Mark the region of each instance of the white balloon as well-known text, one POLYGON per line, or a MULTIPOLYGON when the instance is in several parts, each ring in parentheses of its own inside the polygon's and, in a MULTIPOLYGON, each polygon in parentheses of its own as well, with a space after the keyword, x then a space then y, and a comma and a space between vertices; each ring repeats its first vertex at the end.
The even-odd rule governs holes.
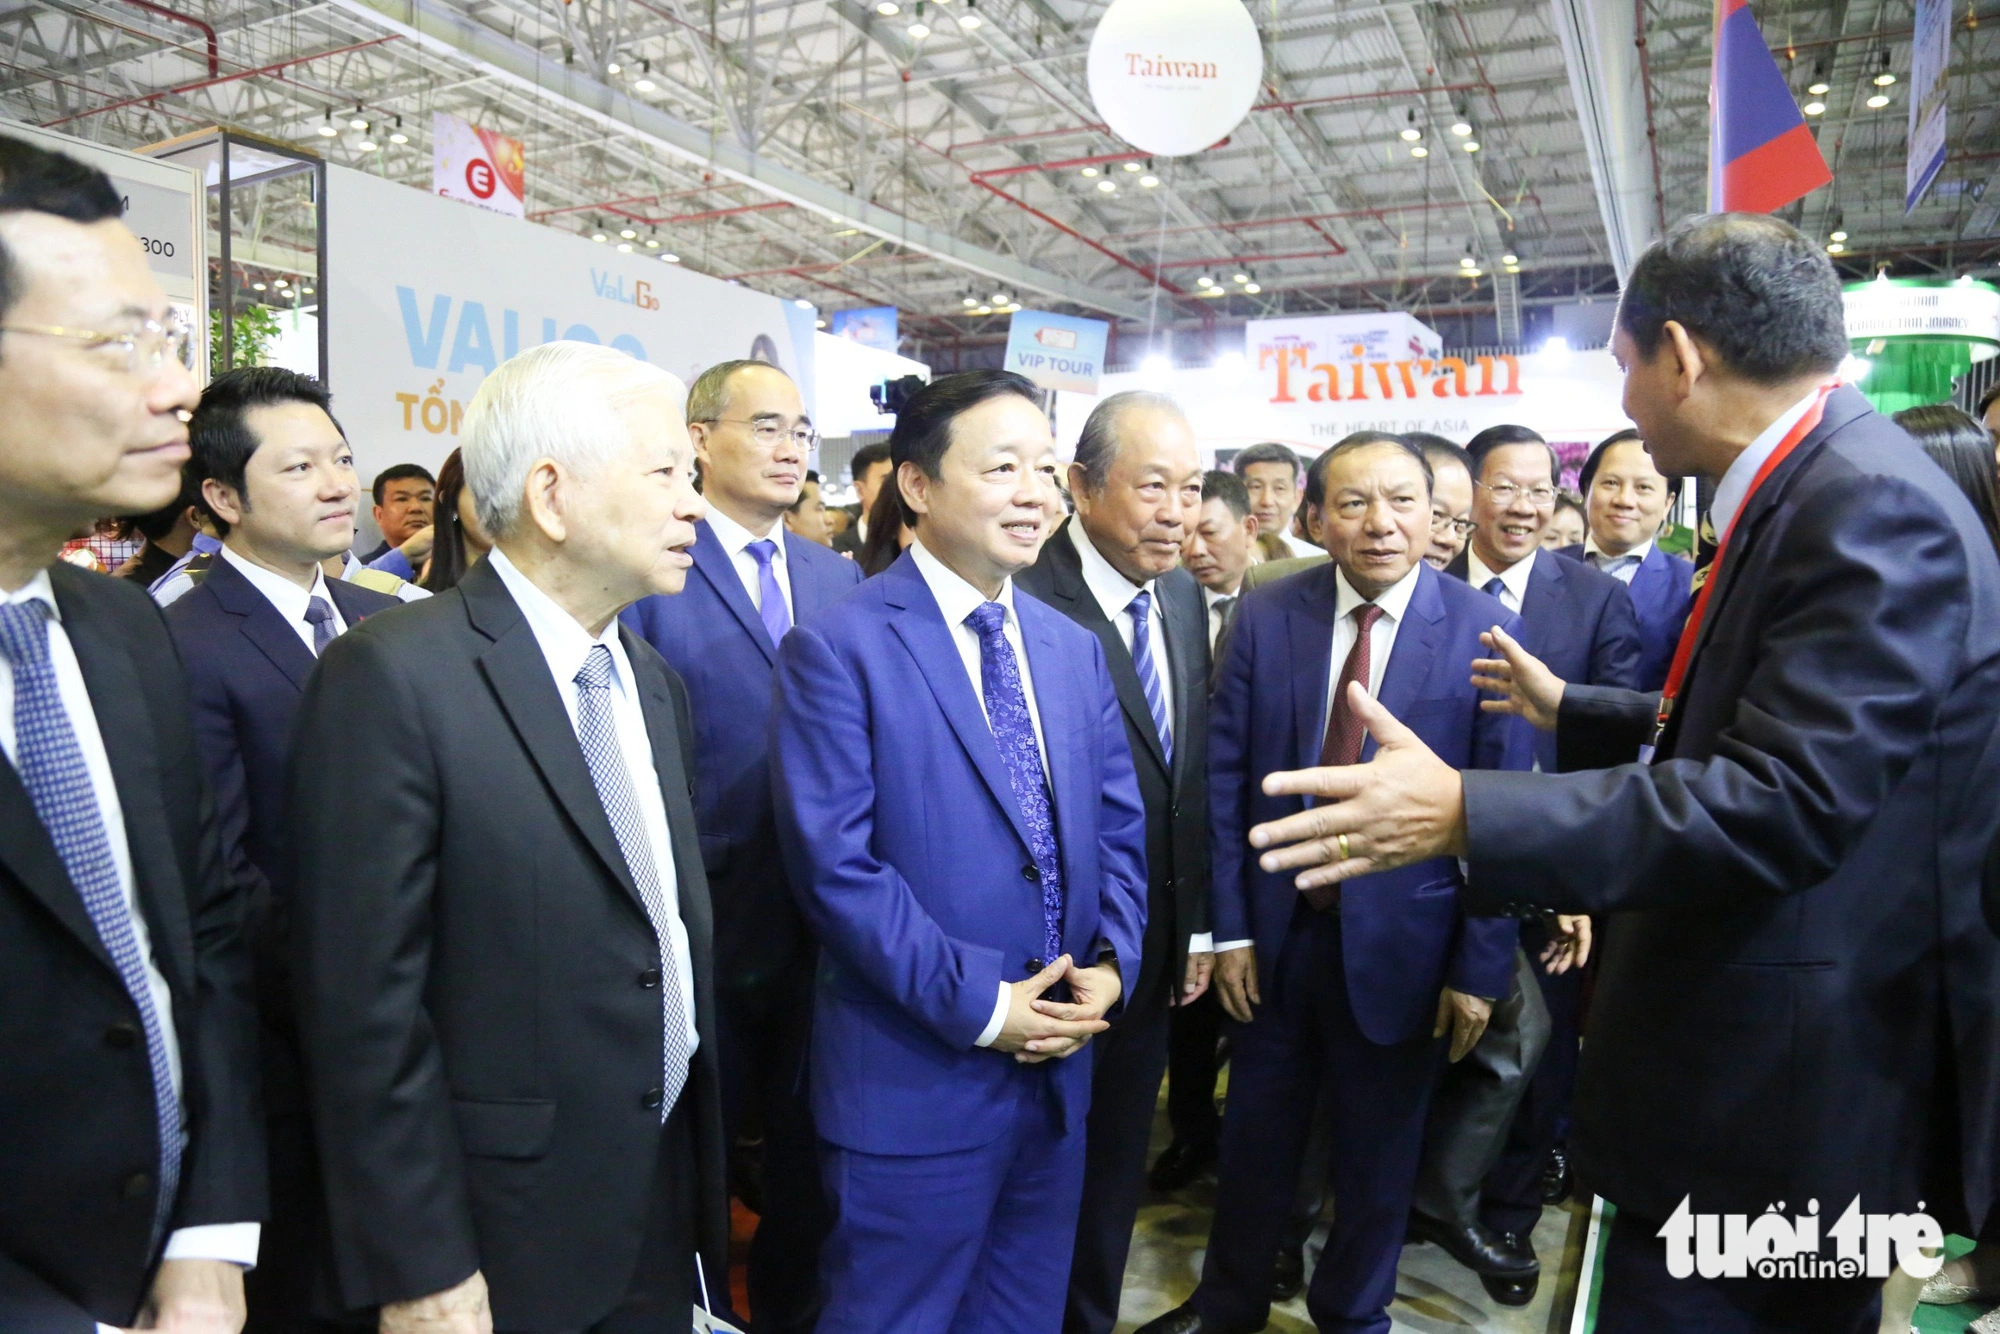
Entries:
POLYGON ((1262 79, 1263 55, 1257 30, 1242 0, 1114 0, 1099 22, 1088 51, 1088 81, 1095 107, 1112 130, 1134 147, 1161 156, 1182 156, 1206 149, 1230 134, 1243 119, 1256 98, 1262 79))

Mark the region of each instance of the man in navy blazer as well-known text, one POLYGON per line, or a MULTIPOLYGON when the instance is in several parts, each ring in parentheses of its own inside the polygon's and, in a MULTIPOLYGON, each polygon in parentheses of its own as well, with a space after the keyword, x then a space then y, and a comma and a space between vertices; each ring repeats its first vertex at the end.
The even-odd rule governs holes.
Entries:
POLYGON ((1270 771, 1366 753, 1351 695, 1375 695, 1463 767, 1527 769, 1531 762, 1529 733, 1481 707, 1468 670, 1485 629, 1520 624, 1499 602, 1429 568, 1430 473, 1422 452, 1397 437, 1364 432, 1336 444, 1313 468, 1323 472, 1321 532, 1333 561, 1253 592, 1240 604, 1211 706, 1212 910, 1221 1001, 1238 1023, 1222 1140, 1217 1203, 1202 1280, 1189 1302, 1146 1326, 1141 1334, 1249 1334, 1267 1323, 1274 1264, 1323 1071, 1334 1103, 1332 1190, 1337 1213, 1307 1297, 1319 1330, 1385 1332, 1432 1084, 1444 1058, 1469 1052, 1513 975, 1517 928, 1512 920, 1467 918, 1456 904, 1462 876, 1448 857, 1351 883, 1342 895, 1308 900, 1286 878, 1258 867, 1248 829, 1300 809, 1298 799, 1266 795, 1261 780, 1270 771))
POLYGON ((810 1331, 818 1302, 817 1249, 826 1224, 814 1136, 801 1075, 810 1007, 813 947, 798 914, 778 850, 769 773, 771 686, 779 642, 792 624, 810 624, 862 578, 858 565, 786 530, 783 517, 799 497, 817 439, 793 380, 764 361, 728 361, 709 368, 690 386, 686 419, 700 465, 708 517, 697 524, 693 571, 681 595, 645 597, 622 614, 626 623, 654 646, 686 683, 696 731, 695 813, 714 909, 724 1108, 733 1153, 747 1127, 762 1131, 762 1173, 739 1161, 731 1174, 740 1188, 755 1188, 759 1224, 748 1256, 748 1292, 758 1334, 810 1331))
POLYGON ((1610 436, 1592 451, 1578 477, 1585 497, 1589 531, 1585 543, 1561 549, 1560 554, 1589 565, 1625 583, 1634 606, 1642 647, 1636 689, 1657 691, 1664 684, 1693 599, 1693 565, 1688 559, 1660 550, 1656 538, 1676 485, 1660 472, 1636 431, 1624 430, 1610 436))
POLYGON ((1147 902, 1144 817, 1119 702, 1097 636, 1012 587, 1012 576, 1032 565, 1059 512, 1053 442, 1033 385, 1012 373, 982 370, 935 380, 901 410, 891 442, 895 486, 917 542, 897 563, 780 646, 773 769, 780 837, 802 909, 822 948, 813 1019, 809 1084, 835 1222, 821 1255, 826 1295, 819 1334, 1048 1334, 1059 1327, 1082 1184, 1092 1062, 1077 1058, 1140 968, 1147 902))
POLYGON ((329 394, 316 380, 281 367, 248 367, 222 374, 209 384, 191 418, 188 475, 224 546, 190 567, 196 583, 163 613, 187 674, 197 744, 215 796, 223 856, 244 893, 262 1025, 261 1059, 270 1155, 271 1217, 264 1231, 259 1263, 245 1279, 252 1334, 317 1328, 309 1313, 322 1212, 286 957, 290 876, 285 790, 294 721, 320 650, 364 618, 400 605, 396 598, 324 576, 320 562, 351 547, 359 487, 350 448, 331 412, 329 394))

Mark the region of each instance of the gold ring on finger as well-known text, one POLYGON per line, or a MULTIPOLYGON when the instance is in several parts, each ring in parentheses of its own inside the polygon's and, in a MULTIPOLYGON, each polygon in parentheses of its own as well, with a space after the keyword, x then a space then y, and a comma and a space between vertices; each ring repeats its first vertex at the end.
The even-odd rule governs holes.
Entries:
POLYGON ((1346 833, 1339 833, 1336 838, 1341 860, 1345 861, 1351 859, 1348 837, 1346 833))

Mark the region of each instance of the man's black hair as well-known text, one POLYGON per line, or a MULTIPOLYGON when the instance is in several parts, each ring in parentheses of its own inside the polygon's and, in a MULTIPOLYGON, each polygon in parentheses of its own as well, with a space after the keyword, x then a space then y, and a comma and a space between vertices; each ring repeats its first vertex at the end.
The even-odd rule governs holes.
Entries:
POLYGON ((1781 219, 1764 214, 1722 213, 1694 217, 1677 224, 1640 256, 1627 280, 1615 318, 1641 355, 1649 359, 1658 351, 1667 321, 1675 321, 1714 350, 1726 368, 1757 384, 1782 384, 1835 371, 1848 353, 1842 285, 1822 245, 1781 219))
POLYGON ((1484 462, 1493 451, 1501 447, 1526 444, 1541 445, 1548 453, 1552 486, 1559 480, 1562 472, 1559 456, 1540 434, 1522 425, 1503 424, 1487 428, 1476 434, 1465 447, 1471 476, 1477 481, 1482 479, 1484 462))
POLYGON ((857 486, 870 470, 878 464, 891 462, 890 448, 887 442, 877 441, 862 446, 855 451, 850 461, 850 477, 857 486))
POLYGON ((1994 384, 1988 387, 1981 395, 1977 401, 1975 411, 1972 415, 1977 419, 1983 420, 1986 414, 1996 401, 2000 401, 2000 380, 1996 380, 1994 384))
MULTIPOLYGON (((249 410, 295 402, 315 405, 331 417, 329 392, 313 377, 279 367, 241 367, 219 375, 206 387, 189 421, 190 458, 187 468, 199 491, 200 484, 211 478, 233 490, 247 509, 246 469, 260 442, 245 422, 249 410)), ((204 497, 197 501, 222 535, 228 532, 228 523, 215 513, 204 497)))
POLYGON ((199 506, 205 510, 200 493, 200 479, 195 476, 192 458, 188 463, 183 465, 181 490, 171 503, 155 511, 130 519, 131 528, 150 542, 156 543, 171 533, 181 517, 190 506, 199 506))
MULTIPOLYGON (((0 136, 0 215, 18 212, 40 212, 87 224, 123 216, 123 199, 104 173, 73 158, 13 138, 0 136)), ((21 295, 22 279, 15 257, 0 240, 0 318, 9 313, 21 295)))
POLYGON ((820 475, 816 470, 808 469, 806 473, 797 498, 791 506, 787 507, 787 512, 797 514, 807 500, 806 484, 819 485, 821 481, 820 475))
MULTIPOLYGON (((892 463, 898 472, 905 463, 914 463, 929 478, 941 476, 941 463, 950 446, 952 425, 959 416, 989 400, 1012 394, 1041 407, 1041 392, 1025 377, 1003 370, 981 369, 939 377, 913 394, 900 410, 889 443, 892 463)), ((905 525, 914 528, 918 518, 897 490, 905 525)))
POLYGON ((372 485, 373 502, 377 505, 383 504, 386 488, 391 482, 412 479, 420 479, 435 490, 436 480, 430 472, 419 464, 404 463, 391 466, 377 474, 372 485))
POLYGON ((1386 432, 1366 430, 1350 433, 1314 459, 1307 471, 1304 500, 1305 504, 1315 509, 1324 509, 1327 468, 1335 458, 1362 448, 1384 445, 1400 448, 1416 461, 1423 475, 1428 492, 1435 483, 1432 468, 1422 449, 1414 445, 1403 436, 1386 432))
MULTIPOLYGON (((1578 482, 1578 492, 1587 500, 1596 474, 1604 457, 1612 446, 1628 442, 1641 442, 1642 438, 1636 429, 1627 428, 1615 432, 1598 443, 1589 454, 1579 473, 1578 482)), ((1681 489, 1682 479, 1669 476, 1666 480, 1666 487, 1670 501, 1681 489)))
POLYGON ((1296 451, 1281 443, 1265 442, 1250 446, 1238 452, 1231 461, 1231 468, 1239 478, 1245 477, 1247 467, 1262 463, 1286 463, 1293 468, 1294 482, 1298 480, 1302 462, 1296 451))
POLYGON ((1403 439, 1422 450, 1435 471, 1437 466, 1446 462, 1455 462, 1470 474, 1473 470, 1471 458, 1464 447, 1443 436, 1427 432, 1404 432, 1403 439))
POLYGON ((1224 504, 1239 521, 1250 515, 1250 505, 1247 490, 1241 478, 1231 471, 1216 469, 1203 473, 1203 501, 1216 500, 1224 504))

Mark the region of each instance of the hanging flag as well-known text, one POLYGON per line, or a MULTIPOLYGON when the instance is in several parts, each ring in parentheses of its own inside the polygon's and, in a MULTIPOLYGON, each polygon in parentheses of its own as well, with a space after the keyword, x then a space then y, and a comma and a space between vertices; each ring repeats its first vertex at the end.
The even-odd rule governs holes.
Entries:
POLYGON ((1717 0, 1711 87, 1710 211, 1771 212, 1832 181, 1830 172, 1746 0, 1717 0))

